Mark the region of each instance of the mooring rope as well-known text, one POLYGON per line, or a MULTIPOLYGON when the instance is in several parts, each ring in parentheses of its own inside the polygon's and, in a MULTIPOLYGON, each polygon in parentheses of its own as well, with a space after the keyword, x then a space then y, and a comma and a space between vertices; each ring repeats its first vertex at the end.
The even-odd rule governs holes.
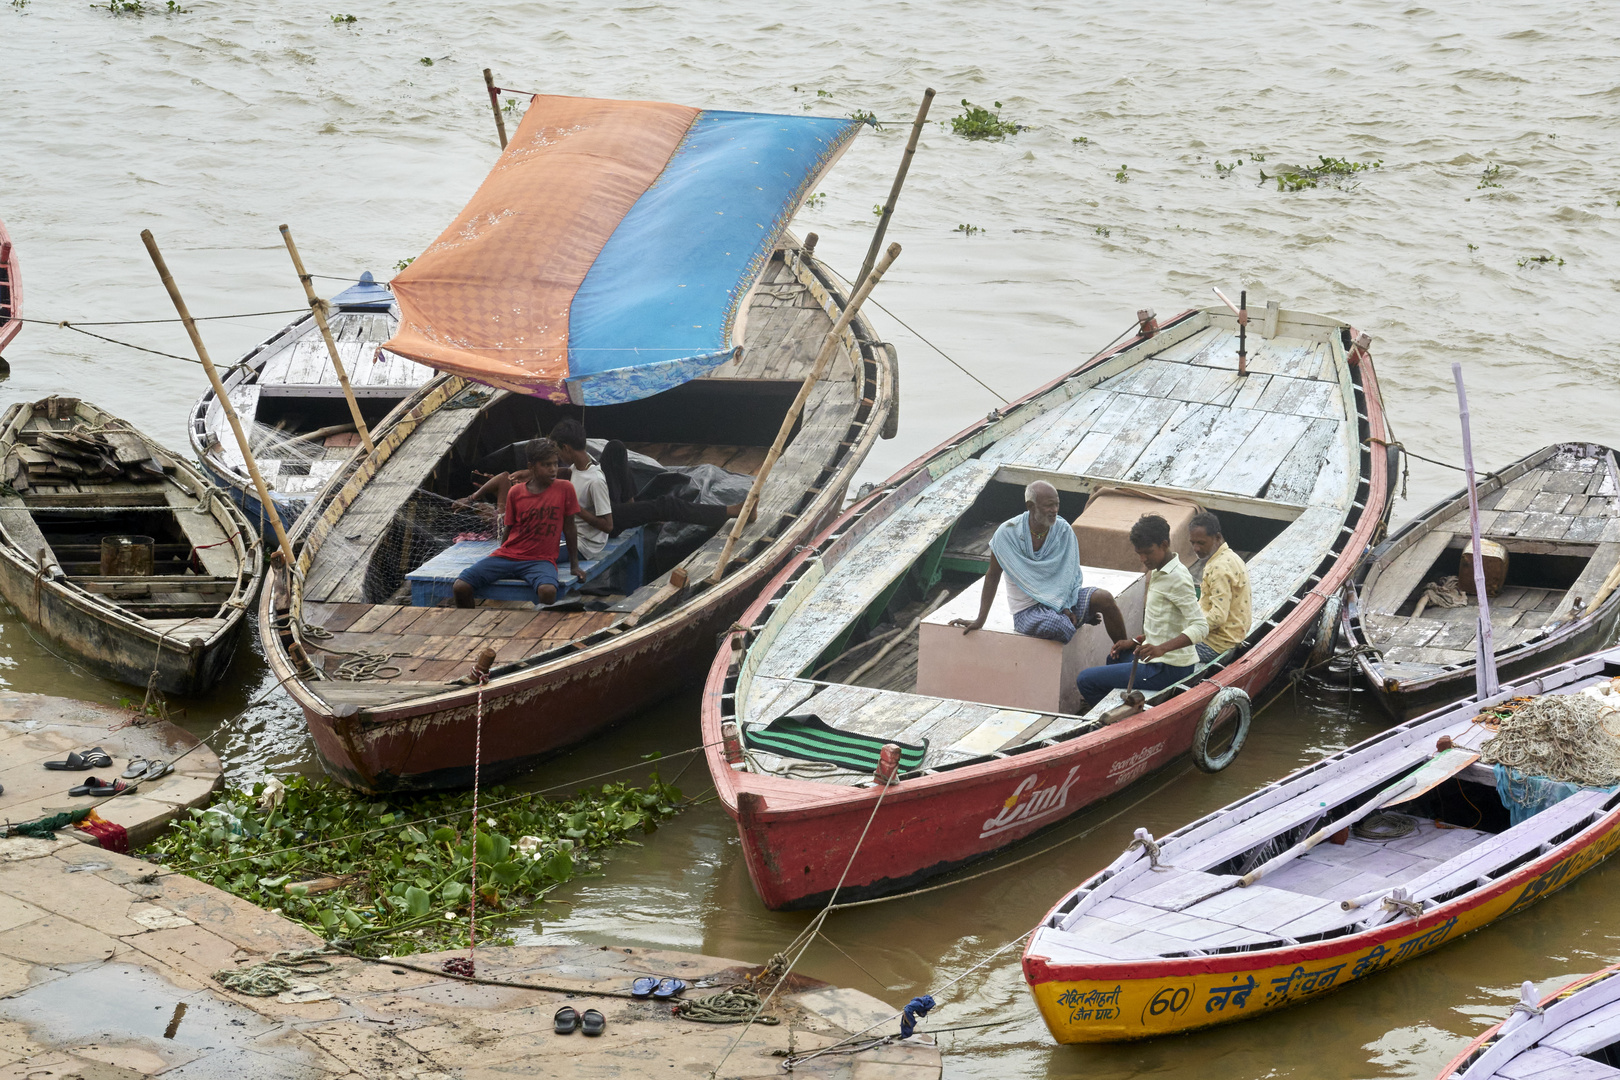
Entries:
POLYGON ((1502 765, 1522 774, 1591 787, 1605 787, 1620 781, 1620 743, 1616 739, 1620 711, 1582 694, 1536 696, 1501 720, 1496 734, 1481 746, 1481 763, 1502 765))

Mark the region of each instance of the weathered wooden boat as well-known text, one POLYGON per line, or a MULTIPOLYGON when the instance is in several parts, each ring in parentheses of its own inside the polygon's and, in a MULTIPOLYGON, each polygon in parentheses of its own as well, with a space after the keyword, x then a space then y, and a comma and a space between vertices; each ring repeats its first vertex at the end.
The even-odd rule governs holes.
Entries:
POLYGON ((16 337, 21 328, 22 306, 22 294, 18 255, 4 224, 0 220, 0 352, 16 337))
POLYGON ((1442 1071, 1437 1080, 1514 1080, 1536 1076, 1550 1080, 1615 1080, 1620 1077, 1620 978, 1620 964, 1576 980, 1539 999, 1531 983, 1524 983, 1520 1000, 1508 1017, 1476 1039, 1442 1071))
MULTIPOLYGON (((1620 616, 1620 594, 1603 586, 1620 565, 1620 498, 1612 449, 1588 443, 1562 443, 1534 452, 1479 482, 1481 536, 1504 550, 1506 576, 1498 595, 1487 595, 1499 673, 1513 677, 1590 652, 1611 642, 1620 616)), ((1402 528, 1368 556, 1352 599, 1343 606, 1342 627, 1362 676, 1383 705, 1399 720, 1465 694, 1474 684, 1478 615, 1470 572, 1459 586, 1452 582, 1471 537, 1466 489, 1439 503, 1402 528)))
MULTIPOLYGON (((225 387, 249 437, 250 445, 284 527, 290 528, 321 488, 360 444, 337 374, 312 313, 299 318, 249 351, 222 376, 225 387)), ((364 420, 372 426, 435 375, 432 369, 382 348, 399 326, 398 310, 391 291, 365 271, 357 283, 332 297, 328 323, 364 420)), ((266 533, 270 530, 242 455, 211 387, 196 401, 187 427, 191 450, 211 479, 266 533)))
POLYGON ((1569 786, 1569 794, 1516 823, 1499 786, 1500 769, 1479 764, 1477 750, 1493 733, 1485 711, 1522 696, 1577 694, 1609 685, 1620 673, 1620 650, 1575 661, 1395 727, 1298 771, 1156 841, 1143 830, 1125 853, 1061 900, 1031 935, 1023 957, 1024 974, 1049 1031, 1062 1043, 1126 1040, 1180 1032, 1255 1016, 1304 1001, 1430 951, 1548 896, 1603 860, 1620 844, 1620 790, 1569 786), (1382 821, 1361 818, 1384 805, 1401 810, 1382 821))
POLYGON ((1067 818, 1199 746, 1205 768, 1230 759, 1247 728, 1249 701, 1282 672, 1384 522, 1390 479, 1384 452, 1372 443, 1386 432, 1375 376, 1365 345, 1336 321, 1271 306, 1240 376, 1236 319, 1220 311, 1189 311, 1149 336, 1144 332, 960 433, 853 506, 781 572, 740 621, 750 641, 715 658, 702 703, 704 743, 721 802, 736 821, 755 889, 771 909, 820 905, 837 886, 842 900, 893 892, 1006 847, 1067 818), (976 613, 993 528, 1023 510, 1025 484, 1039 478, 1059 489, 1064 519, 1075 518, 1086 582, 1112 591, 1133 634, 1140 631, 1144 575, 1123 534, 1143 511, 1170 513, 1183 525, 1196 505, 1218 512, 1229 545, 1246 558, 1254 600, 1249 637, 1181 684, 1148 697, 1144 711, 1111 724, 1117 690, 1080 716, 1073 678, 1080 667, 1104 662, 1110 643, 1102 626, 1083 626, 1067 646, 1018 635, 1000 599, 989 624, 967 637, 947 623, 976 613), (885 787, 870 769, 785 758, 754 745, 778 719, 806 712, 853 738, 927 746, 920 764, 885 787), (1103 522, 1089 526, 1093 499, 1103 522))
POLYGON ((78 399, 55 397, 11 406, 0 419, 0 459, 8 487, 0 496, 0 594, 49 645, 100 675, 176 695, 195 695, 217 684, 233 656, 247 610, 257 596, 263 567, 257 535, 243 514, 191 466, 117 418, 78 399))
POLYGON ((510 444, 547 432, 563 416, 581 417, 591 437, 615 438, 669 466, 706 462, 752 478, 846 302, 831 275, 785 228, 803 194, 855 133, 853 122, 696 111, 674 106, 540 97, 467 212, 393 284, 404 309, 403 332, 388 348, 445 369, 373 432, 377 450, 342 466, 295 530, 297 574, 277 577, 261 606, 261 629, 270 665, 305 712, 323 766, 343 783, 370 791, 470 785, 482 730, 482 777, 487 783, 587 737, 687 684, 712 654, 716 641, 782 560, 837 512, 850 479, 891 416, 895 401, 895 353, 859 318, 837 338, 833 362, 761 492, 758 512, 724 568, 717 565, 727 537, 712 536, 674 566, 651 565, 626 532, 585 572, 594 581, 609 561, 624 571, 585 607, 566 572, 560 604, 537 611, 524 590, 469 610, 425 605, 439 603, 468 544, 446 502, 475 488, 473 470, 513 468, 510 444), (510 258, 543 265, 536 294, 514 302, 504 272, 510 258), (341 677, 350 652, 383 656, 392 677, 358 683, 341 677), (487 686, 469 685, 471 663, 486 647, 496 655, 487 686), (487 293, 496 310, 458 326, 458 312, 487 293), (501 323, 514 310, 543 312, 547 326, 501 323), (434 308, 433 282, 453 280, 447 311, 434 308), (671 155, 694 167, 659 175, 671 155), (579 223, 589 236, 547 222, 579 223), (656 206, 637 198, 649 184, 656 206))

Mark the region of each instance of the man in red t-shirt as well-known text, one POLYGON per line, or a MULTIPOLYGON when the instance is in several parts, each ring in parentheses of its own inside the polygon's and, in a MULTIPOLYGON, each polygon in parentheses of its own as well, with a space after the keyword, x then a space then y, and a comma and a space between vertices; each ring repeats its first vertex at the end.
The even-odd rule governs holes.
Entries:
POLYGON ((553 603, 557 596, 559 540, 566 537, 572 574, 582 578, 575 518, 581 509, 574 487, 567 481, 556 479, 560 459, 555 444, 544 438, 531 441, 527 447, 529 478, 525 484, 511 487, 506 473, 497 478, 497 500, 505 503, 505 540, 495 551, 462 571, 452 587, 457 607, 472 608, 477 591, 505 578, 521 577, 535 590, 539 604, 553 603))

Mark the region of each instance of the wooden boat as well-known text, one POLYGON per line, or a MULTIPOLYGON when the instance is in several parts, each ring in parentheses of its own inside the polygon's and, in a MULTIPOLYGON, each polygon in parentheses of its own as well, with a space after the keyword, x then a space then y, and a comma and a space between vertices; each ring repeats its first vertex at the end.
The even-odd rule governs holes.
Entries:
POLYGON ((0 352, 10 343, 21 329, 22 305, 22 294, 18 256, 2 220, 0 222, 0 352))
MULTIPOLYGON (((329 478, 360 444, 334 367, 313 315, 305 315, 253 348, 224 374, 223 383, 248 434, 254 454, 284 527, 290 527, 329 478)), ((391 292, 365 272, 358 283, 332 297, 329 325, 365 421, 372 426, 434 375, 432 369, 380 348, 398 328, 398 310, 391 292)), ((198 399, 187 426, 191 450, 210 478, 266 532, 269 528, 238 446, 211 388, 198 399)))
MULTIPOLYGON (((713 652, 714 644, 781 561, 837 512, 849 481, 891 416, 895 400, 895 353, 859 318, 836 339, 832 367, 811 391, 807 409, 761 492, 759 510, 715 582, 726 534, 713 536, 671 568, 628 552, 629 533, 609 544, 628 574, 584 606, 577 596, 541 611, 522 599, 484 600, 473 610, 431 606, 455 572, 434 570, 470 542, 424 532, 421 522, 476 486, 473 468, 572 415, 581 417, 591 437, 616 438, 665 465, 707 463, 753 477, 846 302, 829 272, 784 227, 804 188, 795 180, 786 194, 772 190, 766 217, 735 215, 748 244, 771 238, 756 260, 740 242, 720 248, 720 257, 742 256, 735 296, 746 298, 744 348, 701 363, 668 363, 657 349, 624 360, 653 366, 594 371, 478 357, 463 349, 433 352, 433 362, 501 384, 499 391, 448 372, 417 391, 373 432, 377 450, 342 465, 294 531, 298 573, 278 576, 261 604, 260 627, 269 664, 305 713, 322 765, 343 783, 370 791, 469 786, 477 753, 486 784, 590 736, 689 683, 713 652), (349 652, 384 655, 394 674, 362 683, 337 677, 349 652), (486 648, 496 655, 487 686, 470 685, 471 662, 486 648), (627 592, 644 568, 646 583, 627 592)), ((538 97, 480 197, 558 144, 547 132, 607 133, 649 105, 538 97)), ((822 139, 848 139, 853 122, 772 117, 760 138, 724 141, 752 159, 767 160, 785 136, 801 154, 822 139)), ((403 304, 416 303, 407 275, 428 275, 435 250, 459 258, 460 224, 394 283, 403 304)), ((718 214, 705 202, 690 231, 678 225, 656 230, 688 258, 718 214)), ((730 199, 735 172, 728 164, 704 198, 730 199)), ((681 181, 658 182, 663 208, 682 200, 681 181)), ((619 227, 589 273, 598 273, 627 229, 619 227)), ((550 241, 513 236, 531 259, 550 241)), ((561 352, 596 356, 575 336, 561 352)), ((528 191, 569 191, 567 176, 528 191)), ((676 304, 689 300, 684 277, 675 279, 676 304)), ((500 267, 503 257, 489 249, 476 262, 500 267)), ((759 186, 787 183, 780 165, 759 186)), ((748 123, 753 114, 732 113, 716 123, 748 123)), ((639 269, 658 263, 657 250, 634 262, 639 269)), ((406 313, 406 324, 441 323, 406 313)), ((724 291, 706 302, 730 303, 724 291)))
POLYGON ((0 497, 0 595, 54 648, 102 676, 176 695, 200 694, 219 682, 235 651, 246 611, 257 596, 263 566, 257 536, 244 515, 191 466, 117 418, 78 399, 55 397, 11 406, 0 419, 0 453, 8 489, 0 497))
MULTIPOLYGON (((1584 654, 1612 642, 1620 615, 1620 595, 1611 589, 1600 596, 1604 582, 1620 563, 1620 490, 1616 486, 1613 450, 1589 443, 1562 443, 1536 451, 1478 483, 1481 535, 1506 551, 1506 579, 1498 595, 1488 597, 1498 671, 1509 678, 1584 654)), ((1343 607, 1342 626, 1363 678, 1384 706, 1399 720, 1458 697, 1474 686, 1478 613, 1471 572, 1461 591, 1441 588, 1449 576, 1454 577, 1471 538, 1467 493, 1463 490, 1408 523, 1368 556, 1352 600, 1343 607)))
MULTIPOLYGON (((1243 377, 1238 374, 1236 319, 1219 311, 1188 311, 1151 335, 1137 336, 960 433, 853 506, 781 572, 740 621, 750 641, 715 658, 702 704, 704 743, 722 805, 735 818, 755 889, 771 909, 820 905, 837 886, 842 900, 893 892, 1006 847, 1067 818, 1204 743, 1208 768, 1242 741, 1229 719, 1246 730, 1249 700, 1283 671, 1384 521, 1390 480, 1385 455, 1371 443, 1386 431, 1370 356, 1340 322, 1271 307, 1243 377), (1076 669, 1104 661, 1109 645, 1103 627, 1082 627, 1068 647, 1015 634, 1002 600, 991 624, 967 637, 947 625, 952 615, 975 615, 992 530, 1023 509, 1023 487, 1038 478, 1058 487, 1065 519, 1124 494, 1124 529, 1145 509, 1190 515, 1189 502, 1218 511, 1230 546, 1246 555, 1253 596, 1253 629, 1242 644, 1181 684, 1149 697, 1143 712, 1109 724, 1118 691, 1077 716, 1076 669), (783 716, 808 713, 844 733, 928 747, 920 765, 884 788, 865 770, 784 759, 748 746, 752 738, 783 716), (941 586, 953 598, 930 613, 925 603, 941 586), (888 656, 870 650, 888 624, 888 656)), ((1143 584, 1139 559, 1115 542, 1110 563, 1081 537, 1086 582, 1114 592, 1132 633, 1139 632, 1143 584)))
POLYGON ((1023 968, 1039 1010, 1056 1040, 1064 1043, 1127 1040, 1174 1033, 1257 1016, 1322 994, 1430 951, 1548 896, 1600 862, 1620 846, 1620 792, 1585 787, 1514 825, 1498 791, 1495 770, 1479 764, 1475 752, 1491 735, 1481 710, 1524 695, 1579 693, 1620 676, 1620 649, 1575 661, 1501 688, 1491 699, 1472 699, 1398 726, 1306 767, 1156 841, 1143 830, 1125 853, 1061 900, 1035 930, 1025 948, 1023 968), (1371 837, 1349 825, 1379 805, 1398 805, 1397 822, 1376 823, 1371 837), (1449 755, 1462 755, 1458 762, 1414 783, 1406 778, 1449 755), (1332 839, 1297 855, 1306 837, 1332 834, 1332 839))
POLYGON ((1613 1080, 1620 1077, 1620 978, 1620 964, 1576 980, 1538 1000, 1532 984, 1525 982, 1521 998, 1508 1018, 1479 1036, 1440 1073, 1438 1080, 1513 1080, 1520 1077, 1544 1077, 1548 1080, 1613 1080))

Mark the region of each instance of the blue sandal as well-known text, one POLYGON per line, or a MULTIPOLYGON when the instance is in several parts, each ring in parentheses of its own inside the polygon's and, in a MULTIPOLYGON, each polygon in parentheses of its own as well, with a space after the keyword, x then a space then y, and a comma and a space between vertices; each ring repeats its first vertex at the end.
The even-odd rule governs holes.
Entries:
POLYGON ((633 981, 631 991, 633 996, 639 998, 646 998, 652 995, 660 983, 659 977, 638 977, 633 981))
POLYGON ((672 978, 664 978, 658 983, 657 987, 653 992, 653 997, 661 999, 666 999, 676 996, 688 986, 683 980, 672 978))

